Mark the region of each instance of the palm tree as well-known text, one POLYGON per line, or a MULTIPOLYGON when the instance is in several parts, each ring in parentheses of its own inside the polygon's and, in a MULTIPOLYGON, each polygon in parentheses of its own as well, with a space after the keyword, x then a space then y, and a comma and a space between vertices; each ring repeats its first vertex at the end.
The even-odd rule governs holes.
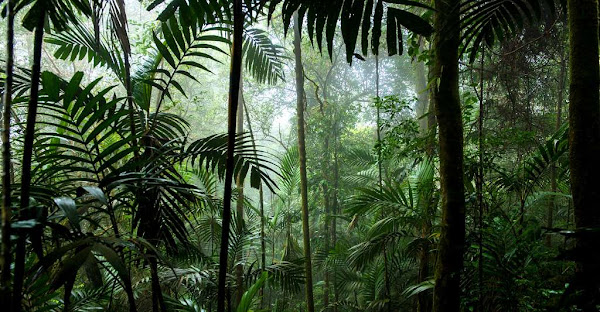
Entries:
MULTIPOLYGON (((156 249, 164 243, 168 251, 175 240, 185 242, 187 217, 182 209, 197 201, 197 191, 184 184, 182 178, 174 169, 173 164, 189 159, 197 164, 223 172, 225 167, 226 136, 216 136, 194 142, 187 149, 183 145, 187 123, 174 115, 161 113, 159 103, 154 114, 150 112, 151 97, 158 93, 158 103, 171 98, 171 88, 185 94, 177 80, 181 76, 193 77, 179 65, 190 65, 195 68, 206 69, 202 64, 185 60, 190 56, 209 57, 194 50, 206 48, 218 50, 207 41, 228 41, 211 36, 204 36, 195 23, 182 25, 176 20, 169 20, 159 33, 154 33, 154 42, 158 50, 132 77, 125 108, 120 106, 122 98, 104 99, 111 89, 102 90, 97 96, 90 93, 100 80, 85 87, 78 87, 84 75, 78 73, 69 81, 64 81, 51 73, 32 72, 42 77, 43 89, 38 92, 44 101, 33 101, 31 96, 24 100, 40 102, 44 119, 36 124, 57 129, 62 139, 57 141, 43 132, 35 136, 36 150, 56 152, 39 154, 35 151, 37 165, 31 166, 31 184, 37 201, 50 212, 63 209, 74 227, 78 219, 73 200, 50 200, 58 194, 79 194, 82 188, 106 208, 101 214, 107 214, 116 240, 120 241, 119 214, 131 208, 133 214, 131 227, 137 229, 138 236, 147 239, 150 244, 141 243, 139 251, 150 264, 153 295, 153 310, 165 309, 158 279, 157 260, 161 259, 156 249), (40 198, 40 184, 48 188, 45 197, 40 198), (143 159, 134 155, 143 147, 143 159), (122 126, 136 125, 127 131, 122 126), (60 140, 66 140, 75 144, 63 144, 60 140), (166 43, 158 39, 158 35, 165 39, 166 43), (96 135, 104 138, 98 142, 96 135), (135 144, 139 140, 143 146, 135 144)), ((47 41, 58 46, 56 56, 60 58, 83 57, 80 51, 89 55, 95 66, 103 65, 110 69, 125 87, 129 79, 124 75, 123 64, 118 51, 110 51, 103 40, 95 41, 99 36, 91 35, 84 26, 77 24, 67 27, 66 20, 56 19, 56 8, 48 8, 47 17, 62 29, 47 41)), ((78 257, 89 255, 92 250, 106 254, 106 247, 116 247, 117 255, 104 256, 118 267, 126 260, 127 249, 102 240, 99 244, 74 238, 71 247, 55 254, 51 251, 39 261, 40 266, 49 265, 73 252, 78 257)), ((249 144, 245 136, 234 136, 239 150, 235 152, 236 174, 243 170, 272 186, 268 177, 257 168, 258 162, 246 163, 244 153, 250 152, 255 161, 261 157, 249 144)), ((258 70, 266 80, 272 80, 279 76, 265 70, 277 70, 272 57, 277 55, 277 49, 270 49, 266 66, 249 58, 250 68, 258 70)), ((70 272, 67 280, 57 280, 53 284, 65 286, 65 306, 71 305, 71 291, 78 267, 61 267, 62 272, 70 272)), ((253 31, 246 36, 254 40, 247 47, 257 59, 265 60, 263 34, 253 31)), ((130 311, 136 311, 136 306, 129 275, 121 270, 120 279, 128 298, 130 311)), ((26 84, 37 91, 39 78, 29 76, 25 71, 26 84)), ((54 224, 46 220, 40 220, 40 227, 54 224)), ((38 34, 43 35, 42 27, 37 27, 38 34)))
POLYGON ((233 5, 233 33, 229 92, 228 117, 228 134, 227 159, 223 201, 224 199, 221 243, 219 267, 218 293, 217 312, 225 312, 227 262, 228 256, 227 252, 228 248, 230 226, 231 220, 231 203, 232 193, 231 186, 233 178, 235 141, 236 129, 236 114, 239 101, 241 75, 242 57, 242 45, 244 16, 241 0, 234 0, 233 5))
MULTIPOLYGON (((33 215, 30 210, 30 204, 31 166, 34 136, 38 102, 38 86, 40 78, 41 64, 41 53, 43 41, 44 29, 43 29, 46 18, 46 5, 44 1, 39 1, 35 4, 39 10, 37 16, 35 28, 33 59, 31 85, 27 115, 27 119, 24 142, 24 147, 22 164, 19 220, 25 220, 31 218, 33 215)), ((25 234, 20 232, 16 247, 15 268, 13 285, 12 304, 12 309, 17 312, 21 311, 22 291, 24 277, 25 263, 25 234)), ((36 239, 36 233, 31 232, 34 249, 39 257, 42 257, 41 244, 41 237, 36 239)))
MULTIPOLYGON (((352 197, 347 209, 348 213, 374 219, 373 223, 366 227, 368 231, 363 241, 350 248, 349 261, 356 267, 364 271, 366 266, 377 263, 377 260, 385 260, 379 252, 384 249, 388 249, 391 254, 400 253, 406 253, 412 258, 417 258, 418 266, 411 268, 410 272, 403 271, 396 273, 404 268, 398 266, 396 260, 391 262, 390 275, 393 280, 400 280, 402 274, 409 276, 410 283, 417 286, 407 288, 403 294, 419 294, 418 302, 419 310, 429 306, 430 296, 426 290, 430 289, 432 285, 428 271, 430 265, 429 260, 431 245, 430 237, 433 233, 431 227, 426 226, 431 222, 437 208, 439 195, 434 182, 435 169, 431 160, 427 159, 416 166, 414 175, 402 181, 392 181, 381 187, 358 187, 358 194, 352 197), (411 293, 410 289, 421 289, 411 293)), ((387 305, 392 309, 398 309, 403 298, 397 295, 387 294, 395 299, 387 305)), ((404 260, 411 263, 411 260, 404 260)))

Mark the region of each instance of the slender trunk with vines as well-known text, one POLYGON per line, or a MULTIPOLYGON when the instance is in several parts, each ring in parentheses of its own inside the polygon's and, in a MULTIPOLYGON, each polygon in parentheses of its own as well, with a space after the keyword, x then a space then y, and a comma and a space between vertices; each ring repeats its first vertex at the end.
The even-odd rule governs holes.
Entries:
POLYGON ((297 107, 297 121, 298 143, 300 166, 301 190, 302 230, 303 228, 303 240, 305 260, 305 267, 306 283, 305 285, 307 312, 315 312, 314 304, 312 272, 309 220, 306 160, 305 133, 304 108, 305 102, 304 77, 301 53, 301 37, 299 24, 300 22, 297 12, 294 15, 294 47, 295 63, 296 85, 297 107))

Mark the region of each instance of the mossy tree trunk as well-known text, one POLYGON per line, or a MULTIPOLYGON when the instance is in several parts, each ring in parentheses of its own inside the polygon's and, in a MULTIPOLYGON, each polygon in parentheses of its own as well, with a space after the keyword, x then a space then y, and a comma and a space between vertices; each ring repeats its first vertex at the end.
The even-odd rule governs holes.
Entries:
POLYGON ((584 311, 597 311, 595 306, 600 303, 600 249, 597 244, 599 236, 598 231, 600 227, 600 193, 597 187, 597 181, 600 176, 600 162, 598 158, 600 154, 600 129, 599 78, 598 21, 598 0, 568 0, 568 16, 570 35, 570 83, 569 106, 570 172, 572 194, 574 206, 575 223, 578 233, 576 241, 577 257, 575 284, 581 295, 578 305, 584 311))
POLYGON ((434 289, 433 310, 437 312, 452 311, 459 311, 461 298, 460 285, 460 277, 463 264, 463 257, 465 234, 465 206, 463 176, 463 133, 459 90, 458 51, 460 39, 459 29, 455 26, 459 24, 459 0, 435 0, 436 13, 434 25, 435 30, 434 45, 434 93, 435 109, 439 132, 440 184, 441 188, 442 210, 441 233, 438 251, 438 260, 436 270, 436 284, 434 289))

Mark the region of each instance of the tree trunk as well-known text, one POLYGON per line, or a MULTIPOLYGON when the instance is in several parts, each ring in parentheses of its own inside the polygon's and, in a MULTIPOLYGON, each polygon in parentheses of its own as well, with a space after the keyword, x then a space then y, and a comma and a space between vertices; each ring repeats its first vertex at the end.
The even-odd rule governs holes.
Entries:
MULTIPOLYGON (((429 96, 428 111, 429 113, 427 117, 428 135, 426 143, 426 154, 431 157, 435 154, 436 150, 436 143, 437 123, 435 111, 435 88, 429 86, 429 96)), ((430 85, 435 79, 434 74, 434 64, 430 64, 428 67, 428 79, 430 85)))
MULTIPOLYGON (((338 133, 335 127, 336 123, 334 120, 334 136, 333 167, 333 181, 332 204, 331 211, 334 216, 331 221, 331 243, 334 249, 337 242, 337 224, 335 215, 339 213, 338 197, 339 177, 339 172, 338 137, 338 133)), ((334 294, 334 298, 335 302, 340 302, 340 291, 337 286, 335 273, 333 276, 334 294)), ((338 312, 338 305, 334 305, 333 310, 334 312, 338 312)))
MULTIPOLYGON (((377 106, 376 111, 376 126, 377 150, 378 181, 379 190, 382 191, 383 184, 382 183, 382 171, 381 146, 381 123, 380 108, 381 107, 377 106)), ((389 300, 386 304, 388 312, 391 312, 391 306, 392 308, 391 299, 392 301, 388 267, 388 258, 386 244, 384 244, 383 247, 382 252, 384 260, 384 276, 385 290, 386 292, 385 297, 389 300)), ((379 56, 375 54, 376 68, 376 95, 378 102, 380 97, 379 92, 379 83, 380 79, 379 68, 379 56)), ((383 219, 386 213, 382 208, 381 213, 381 218, 383 219)))
POLYGON ((575 287, 582 292, 578 307, 584 311, 596 311, 595 305, 600 303, 599 285, 600 281, 600 250, 597 245, 600 222, 600 210, 597 206, 600 201, 600 196, 596 184, 600 171, 600 163, 597 158, 600 153, 600 110, 598 85, 600 81, 599 73, 598 28, 598 0, 568 0, 568 15, 570 34, 570 81, 569 112, 570 168, 571 188, 574 206, 575 222, 578 234, 576 238, 576 247, 577 251, 575 287))
POLYGON ((244 19, 242 9, 242 0, 233 0, 234 23, 233 28, 232 57, 230 73, 229 98, 228 105, 228 144, 227 151, 226 170, 224 186, 224 201, 222 221, 222 231, 219 264, 218 289, 217 300, 217 312, 224 312, 226 303, 226 282, 229 238, 231 218, 231 206, 232 188, 234 165, 234 157, 236 126, 236 114, 239 97, 242 59, 242 43, 243 25, 244 19))
MULTIPOLYGON (((430 111, 430 91, 427 85, 427 75, 424 62, 415 62, 414 66, 415 74, 415 90, 418 96, 417 99, 416 111, 418 120, 419 130, 419 136, 426 137, 430 135, 430 115, 433 115, 433 111, 430 111), (428 113, 429 116, 423 116, 428 113)), ((430 274, 429 269, 429 252, 430 248, 427 242, 419 252, 418 256, 419 262, 418 283, 424 282, 428 279, 430 274)), ((431 312, 431 297, 430 292, 420 292, 417 296, 417 312, 431 312)), ((431 233, 431 219, 428 213, 421 228, 421 238, 427 241, 431 233)), ((431 158, 434 149, 426 146, 428 154, 431 158)))
MULTIPOLYGON (((236 229, 237 235, 243 235, 244 227, 244 190, 243 179, 241 171, 236 180, 236 187, 238 192, 238 196, 236 206, 236 229)), ((236 284, 235 306, 239 305, 244 292, 243 278, 244 270, 242 263, 241 265, 242 256, 241 252, 237 256, 236 260, 238 263, 235 268, 236 284)), ((244 131, 243 127, 244 109, 243 86, 243 77, 240 77, 240 83, 238 104, 237 111, 237 134, 241 135, 244 131)))
MULTIPOLYGON (((265 226, 264 203, 264 196, 262 182, 259 186, 259 208, 261 221, 260 224, 260 232, 261 254, 261 272, 266 272, 266 253, 265 230, 265 226)), ((262 286, 259 292, 260 300, 260 308, 263 308, 264 304, 264 293, 265 285, 262 286)))
POLYGON ((435 0, 436 13, 434 25, 435 31, 434 43, 435 63, 434 67, 435 87, 435 109, 439 130, 440 184, 441 188, 442 210, 441 232, 438 250, 438 261, 436 269, 436 284, 434 289, 433 310, 437 312, 451 311, 455 312, 460 310, 461 295, 460 286, 460 277, 463 264, 463 255, 465 236, 465 207, 463 173, 463 131, 459 91, 458 50, 460 39, 459 28, 454 26, 459 24, 459 0, 435 0))
MULTIPOLYGON (((558 131, 562 124, 562 107, 564 99, 565 80, 566 68, 566 56, 561 53, 559 80, 558 83, 557 110, 556 120, 555 125, 555 130, 558 131)), ((553 228, 554 224, 554 212, 556 205, 556 198, 554 195, 550 197, 550 202, 547 209, 547 223, 546 225, 548 229, 553 228)), ((550 174, 551 184, 551 192, 556 193, 558 190, 557 184, 556 167, 556 163, 552 163, 551 168, 550 174)), ((550 247, 552 246, 551 235, 546 235, 545 240, 546 246, 550 247)))
MULTIPOLYGON (((258 189, 259 193, 259 211, 261 220, 260 223, 260 232, 261 254, 261 272, 266 272, 266 254, 265 231, 264 201, 263 187, 261 182, 258 189)), ((254 134, 251 123, 248 109, 245 102, 242 98, 241 104, 243 105, 246 112, 246 121, 253 145, 254 148, 256 149, 255 139, 254 134)), ((260 307, 263 308, 264 298, 264 284, 259 291, 260 301, 260 307)), ((255 150, 255 157, 259 158, 257 153, 255 150)))
MULTIPOLYGON (((330 249, 330 238, 331 240, 330 231, 330 208, 329 179, 328 175, 329 167, 329 128, 325 127, 323 148, 322 173, 323 183, 322 187, 323 197, 323 204, 325 215, 325 220, 323 224, 323 228, 325 244, 325 251, 328 253, 330 249)), ((329 311, 328 306, 329 306, 330 282, 329 273, 326 268, 324 275, 323 300, 324 311, 329 311)), ((325 107, 321 111, 324 118, 326 118, 325 113, 325 107)))
POLYGON ((301 190, 302 226, 303 230, 303 240, 305 260, 305 268, 306 282, 305 286, 307 310, 309 312, 314 312, 313 286, 310 240, 308 201, 306 162, 305 133, 304 116, 305 95, 304 90, 304 81, 301 52, 301 37, 299 23, 301 23, 297 13, 294 13, 294 47, 295 63, 296 85, 297 107, 297 121, 298 143, 300 166, 301 190))
POLYGON ((6 307, 10 307, 11 296, 10 291, 11 265, 12 259, 10 235, 11 235, 11 170, 10 135, 12 96, 13 68, 14 56, 14 12, 15 0, 8 0, 6 7, 7 11, 6 73, 3 107, 2 156, 2 216, 2 253, 0 256, 0 270, 2 270, 0 278, 0 305, 6 307))
POLYGON ((484 219, 484 202, 483 195, 484 173, 484 131, 483 127, 484 121, 484 78, 485 48, 482 46, 480 68, 480 87, 479 104, 478 127, 478 163, 477 172, 476 187, 478 210, 478 291, 477 311, 483 311, 483 276, 484 272, 483 267, 483 263, 484 259, 483 254, 483 241, 484 219))
POLYGON ((160 280, 158 274, 158 265, 157 260, 154 255, 149 258, 149 263, 151 275, 151 283, 152 295, 153 311, 155 312, 159 311, 163 312, 167 311, 162 292, 160 285, 160 280))
POLYGON ((428 114, 429 94, 429 90, 427 86, 427 77, 424 62, 414 61, 415 81, 415 91, 417 95, 417 101, 415 110, 418 124, 419 126, 419 136, 426 136, 428 129, 428 117, 423 115, 428 114))
MULTIPOLYGON (((41 54, 43 41, 45 16, 45 5, 40 6, 42 11, 39 15, 34 36, 33 61, 31 80, 30 99, 29 97, 25 136, 23 146, 23 153, 21 183, 21 192, 19 216, 19 220, 25 220, 31 217, 29 204, 29 200, 31 179, 31 163, 33 151, 33 145, 39 93, 39 84, 41 68, 41 54)), ((12 311, 19 312, 22 310, 23 288, 24 272, 25 268, 26 240, 26 234, 22 231, 18 237, 16 250, 12 301, 13 305, 12 311)))

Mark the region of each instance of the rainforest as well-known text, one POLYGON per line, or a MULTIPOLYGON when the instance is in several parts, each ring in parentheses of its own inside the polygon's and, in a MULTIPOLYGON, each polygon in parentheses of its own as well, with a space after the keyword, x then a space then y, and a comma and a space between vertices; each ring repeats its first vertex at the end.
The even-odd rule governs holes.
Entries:
POLYGON ((0 0, 0 90, 1 130, 0 307, 1 311, 256 312, 425 312, 600 311, 600 157, 600 42, 598 0, 0 0))

